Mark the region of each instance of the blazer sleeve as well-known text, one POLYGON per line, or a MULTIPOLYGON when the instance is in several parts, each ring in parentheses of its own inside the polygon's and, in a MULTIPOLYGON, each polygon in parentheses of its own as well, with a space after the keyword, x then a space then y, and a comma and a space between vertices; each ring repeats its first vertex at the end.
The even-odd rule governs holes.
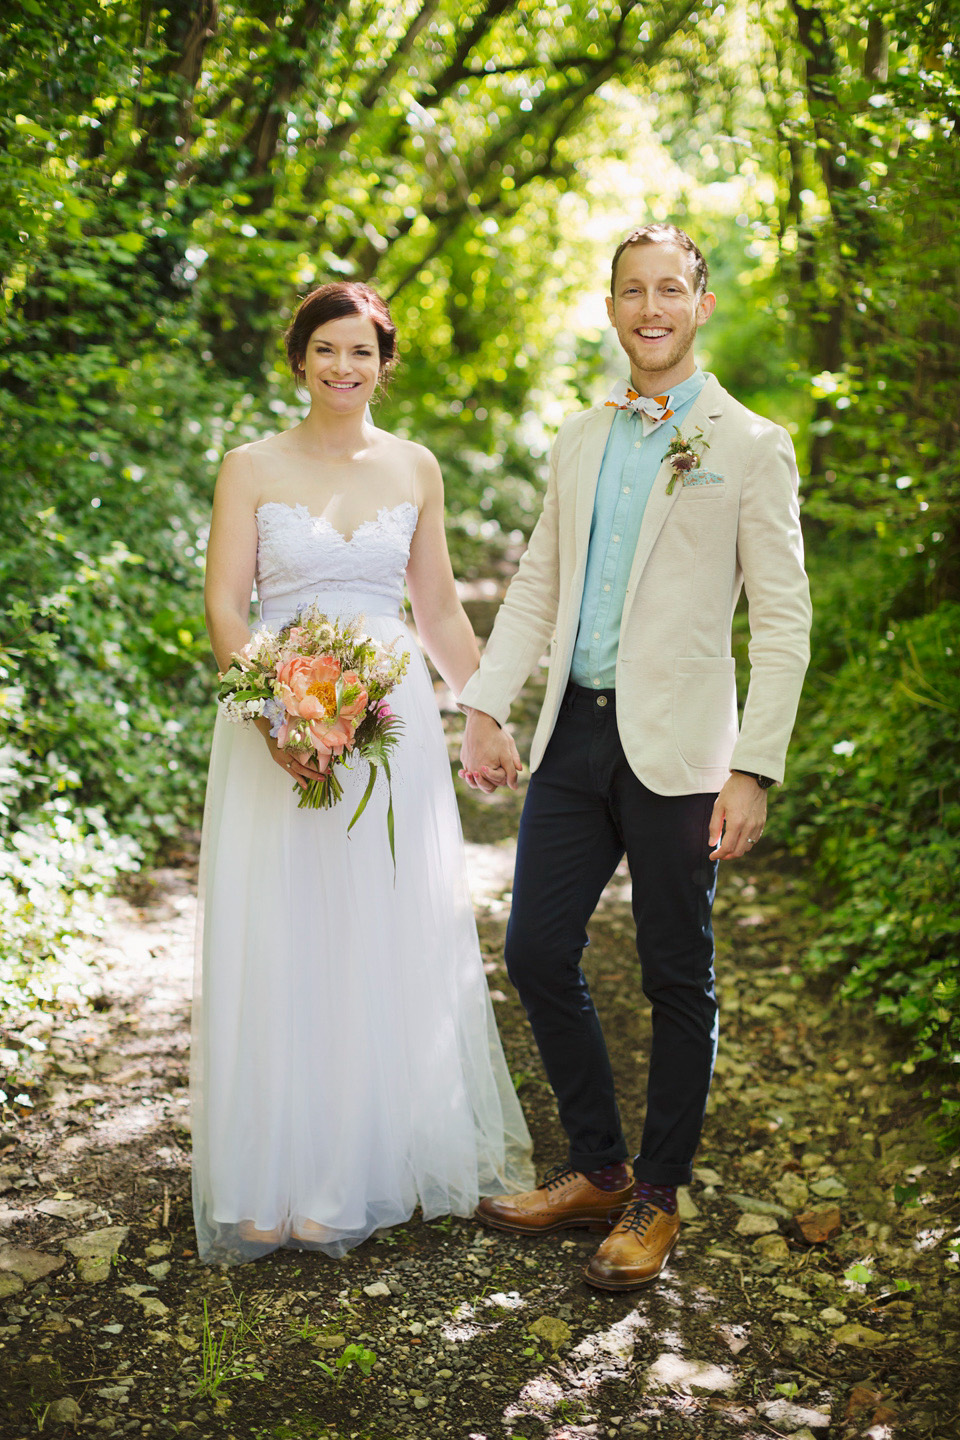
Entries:
POLYGON ((560 555, 559 550, 560 511, 557 475, 567 427, 562 427, 551 450, 548 479, 543 508, 517 572, 507 590, 477 670, 466 683, 459 697, 460 705, 484 711, 503 724, 520 689, 543 654, 555 630, 559 598, 560 555))
POLYGON ((748 601, 750 679, 738 738, 729 767, 765 775, 782 782, 788 743, 794 725, 803 679, 810 658, 809 637, 812 614, 808 583, 804 568, 798 494, 799 480, 792 440, 780 426, 767 426, 756 436, 742 487, 737 542, 738 560, 748 601))

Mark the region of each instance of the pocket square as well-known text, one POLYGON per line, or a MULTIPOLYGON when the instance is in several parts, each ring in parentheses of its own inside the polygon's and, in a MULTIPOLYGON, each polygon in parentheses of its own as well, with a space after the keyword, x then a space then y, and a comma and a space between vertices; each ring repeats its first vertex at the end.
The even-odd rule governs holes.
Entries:
POLYGON ((684 488, 700 486, 724 484, 724 476, 702 468, 698 468, 681 475, 682 484, 684 488))

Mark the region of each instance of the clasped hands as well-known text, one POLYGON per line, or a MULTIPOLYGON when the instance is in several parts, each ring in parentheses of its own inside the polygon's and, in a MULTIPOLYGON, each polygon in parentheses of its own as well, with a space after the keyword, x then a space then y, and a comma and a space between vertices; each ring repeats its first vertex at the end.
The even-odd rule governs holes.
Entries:
POLYGON ((467 709, 466 726, 461 748, 461 767, 458 773, 468 785, 489 794, 505 784, 516 791, 522 765, 515 743, 507 731, 503 730, 491 716, 479 710, 467 709))

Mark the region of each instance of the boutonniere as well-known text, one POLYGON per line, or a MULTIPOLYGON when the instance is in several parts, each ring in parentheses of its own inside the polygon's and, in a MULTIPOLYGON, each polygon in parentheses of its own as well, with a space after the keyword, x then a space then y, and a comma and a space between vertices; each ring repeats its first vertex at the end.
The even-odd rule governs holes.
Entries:
POLYGON ((705 442, 702 432, 698 430, 689 439, 684 437, 678 429, 666 452, 666 457, 674 472, 667 484, 666 493, 671 495, 679 477, 682 481, 684 475, 700 466, 702 457, 701 452, 709 448, 709 444, 705 442))

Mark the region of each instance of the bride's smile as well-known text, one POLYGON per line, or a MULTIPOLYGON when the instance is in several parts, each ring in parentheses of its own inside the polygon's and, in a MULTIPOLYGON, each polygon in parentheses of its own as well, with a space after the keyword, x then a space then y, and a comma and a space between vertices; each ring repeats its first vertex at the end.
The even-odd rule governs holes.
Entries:
POLYGON ((313 330, 307 345, 303 365, 303 380, 314 404, 335 405, 338 411, 343 409, 342 400, 348 399, 350 412, 360 406, 365 407, 373 395, 379 377, 380 361, 376 328, 367 316, 350 315, 329 321, 313 330))

